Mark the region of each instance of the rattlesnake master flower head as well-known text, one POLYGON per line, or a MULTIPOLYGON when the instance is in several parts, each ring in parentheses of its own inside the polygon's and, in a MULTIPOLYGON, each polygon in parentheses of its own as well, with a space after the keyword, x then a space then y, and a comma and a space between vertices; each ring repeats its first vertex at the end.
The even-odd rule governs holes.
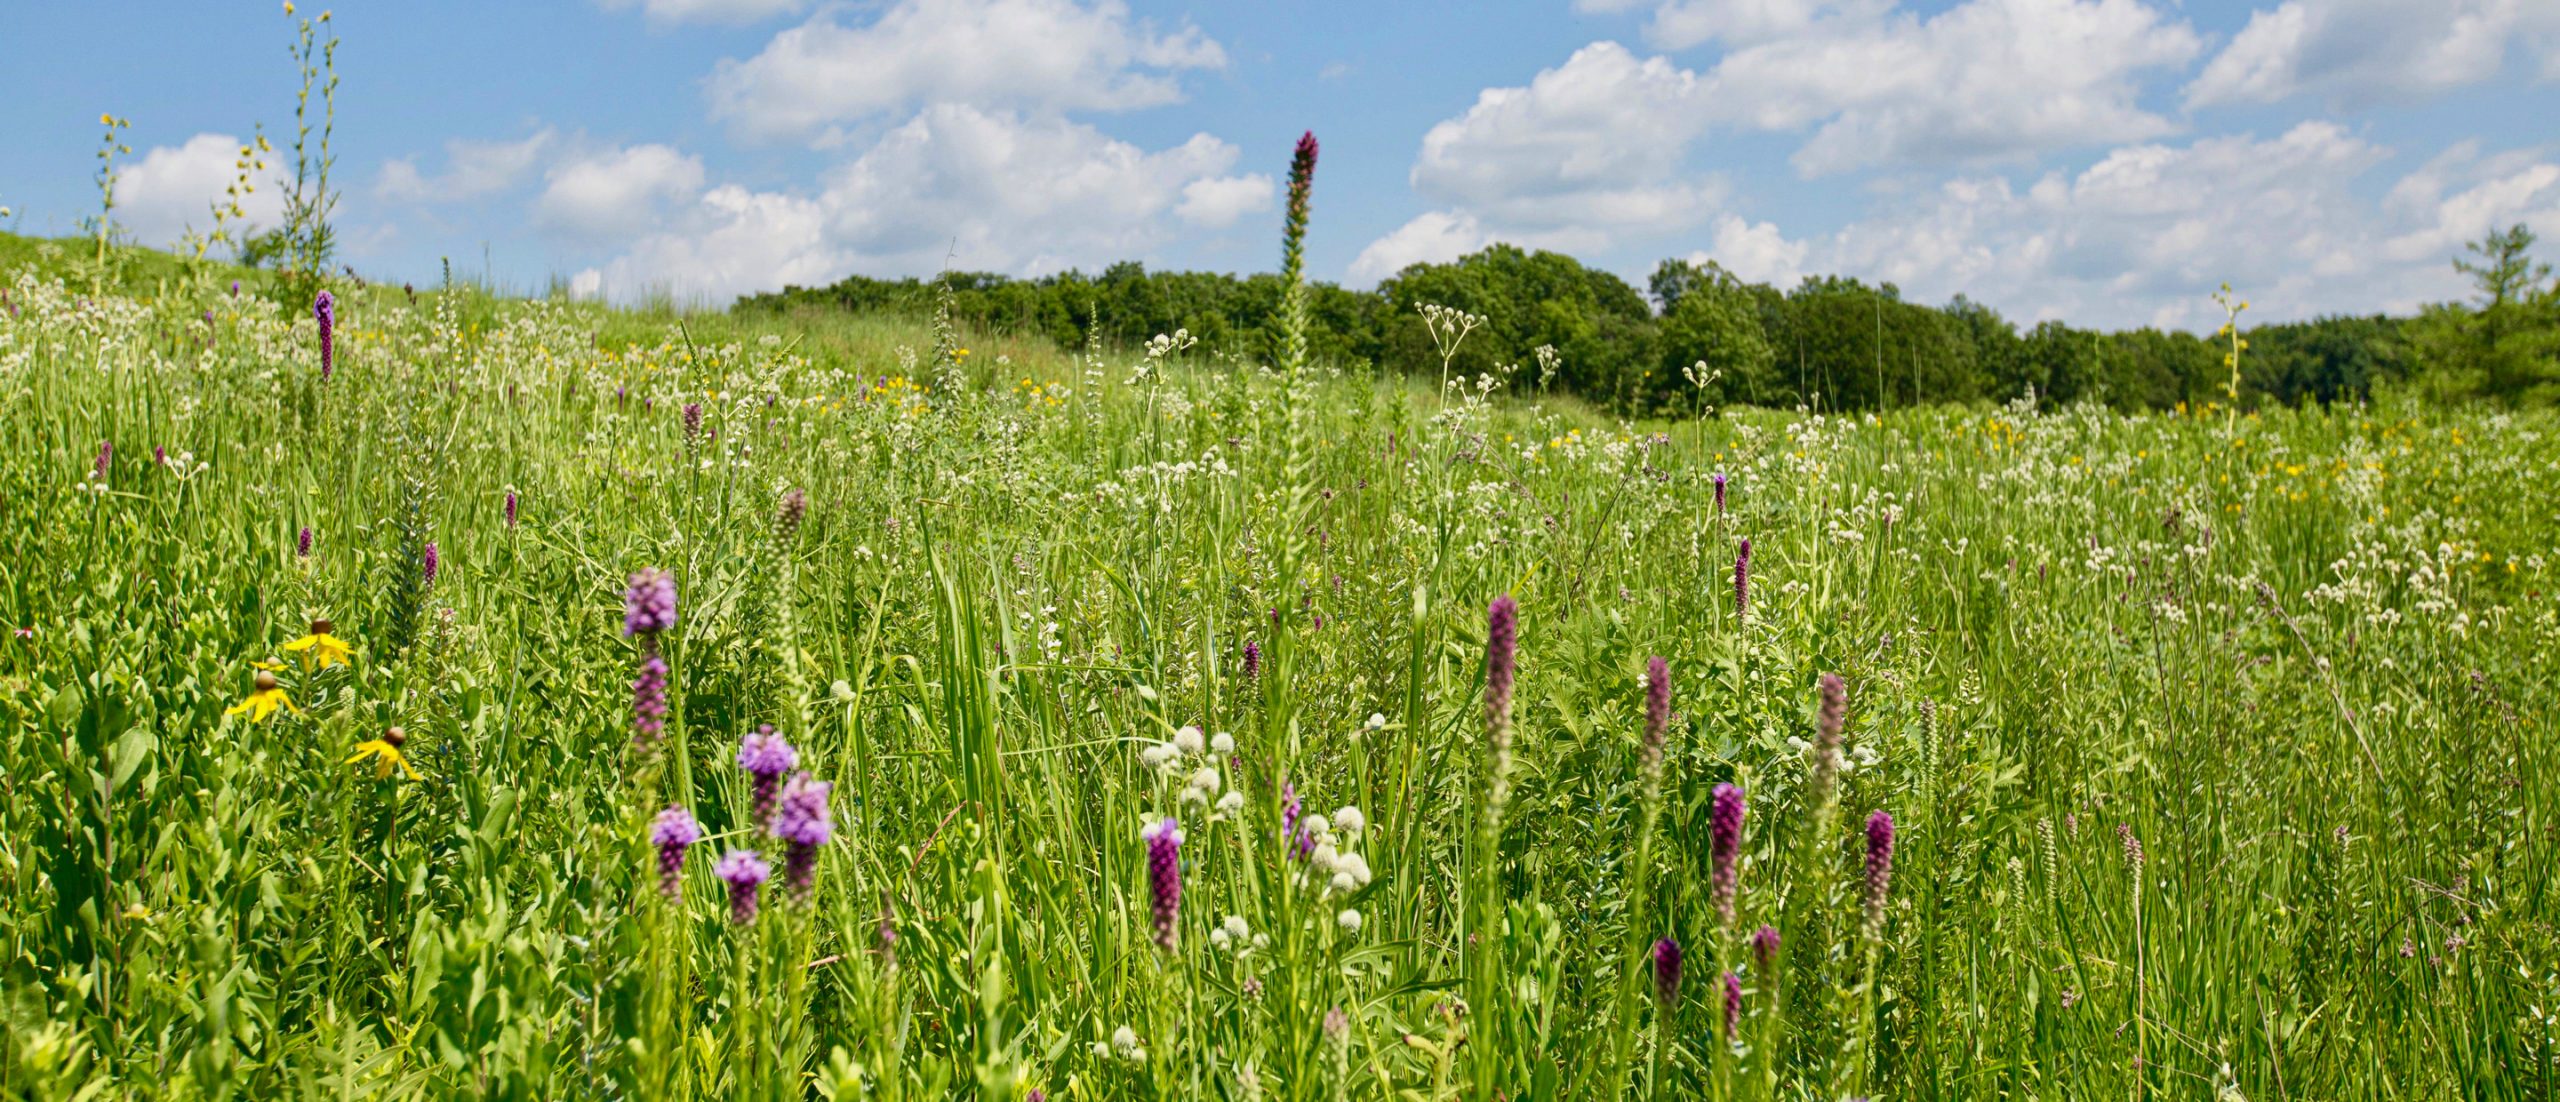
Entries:
POLYGON ((1781 944, 1781 935, 1774 926, 1763 924, 1750 936, 1750 946, 1756 974, 1763 982, 1763 986, 1775 977, 1775 969, 1781 944))
POLYGON ((1733 583, 1736 614, 1738 618, 1746 615, 1749 603, 1749 583, 1751 548, 1751 541, 1746 536, 1740 542, 1733 573, 1733 583))
POLYGON ((680 805, 671 805, 656 817, 652 830, 652 841, 659 851, 660 891, 666 897, 672 899, 679 895, 681 874, 687 848, 700 841, 703 835, 699 825, 687 809, 680 805))
POLYGON ((326 382, 333 372, 334 354, 335 299, 330 292, 323 290, 318 293, 313 306, 313 313, 318 326, 321 361, 321 379, 326 382))
POLYGON ((1738 885, 1738 853, 1746 807, 1744 793, 1733 784, 1720 784, 1712 792, 1710 814, 1711 899, 1722 926, 1729 930, 1733 926, 1738 885))
POLYGON ((1183 835, 1177 820, 1167 817, 1145 828, 1141 833, 1147 852, 1153 918, 1158 946, 1169 951, 1175 948, 1182 887, 1179 856, 1183 835))
POLYGON ((1645 725, 1643 749, 1643 763, 1649 780, 1658 784, 1666 744, 1671 694, 1667 661, 1658 655, 1648 661, 1646 677, 1645 725))
POLYGON ((813 896, 816 859, 821 849, 832 837, 833 826, 828 803, 832 785, 828 782, 816 780, 805 772, 795 775, 780 795, 771 833, 785 843, 784 882, 794 901, 804 904, 813 896))
POLYGON ((1895 835, 1895 825, 1890 813, 1879 810, 1872 813, 1866 823, 1865 935, 1871 940, 1882 936, 1885 904, 1890 883, 1895 835))
POLYGON ((1651 958, 1657 1005, 1667 1012, 1677 1005, 1682 974, 1683 951, 1677 940, 1664 936, 1653 944, 1651 958))
POLYGON ((675 584, 671 575, 655 567, 644 569, 630 576, 626 599, 625 636, 651 637, 673 628, 677 621, 675 584))
POLYGON ((798 752, 770 725, 762 725, 742 741, 736 759, 740 768, 752 777, 755 822, 768 827, 773 823, 776 801, 780 791, 782 779, 799 765, 798 752))
POLYGON ((668 668, 659 654, 651 653, 644 656, 632 686, 635 745, 644 751, 654 746, 663 733, 669 709, 667 694, 668 668))
POLYGON ((714 874, 728 885, 732 921, 739 925, 753 924, 757 914, 760 887, 771 875, 770 867, 755 850, 730 850, 714 867, 714 874))

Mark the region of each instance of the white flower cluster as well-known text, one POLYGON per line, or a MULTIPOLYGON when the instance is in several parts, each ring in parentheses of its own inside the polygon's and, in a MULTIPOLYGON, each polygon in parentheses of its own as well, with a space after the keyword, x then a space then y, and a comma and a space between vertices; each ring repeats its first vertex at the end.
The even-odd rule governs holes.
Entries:
POLYGON ((1240 916, 1230 915, 1225 917, 1221 924, 1210 931, 1209 938, 1213 950, 1242 956, 1268 947, 1269 941, 1267 934, 1252 931, 1246 920, 1240 916))
POLYGON ((1232 736, 1223 732, 1209 738, 1197 726, 1186 726, 1176 731, 1170 740, 1147 744, 1140 757, 1168 781, 1180 780, 1180 800, 1195 807, 1210 807, 1212 822, 1232 817, 1241 811, 1245 799, 1240 791, 1226 790, 1218 763, 1236 750, 1232 736))
POLYGON ((1097 1040, 1090 1043, 1090 1051, 1097 1058, 1115 1058, 1133 1064, 1144 1064, 1149 1055, 1131 1027, 1124 1025, 1117 1028, 1108 1040, 1097 1040))
MULTIPOLYGON (((1309 814, 1300 824, 1301 838, 1313 840, 1307 859, 1308 877, 1318 882, 1323 893, 1346 895, 1366 886, 1372 880, 1372 872, 1363 855, 1348 849, 1365 831, 1365 815, 1356 807, 1346 806, 1337 810, 1330 820, 1322 814, 1309 814)), ((1355 917, 1345 920, 1346 929, 1356 929, 1359 920, 1355 917)))

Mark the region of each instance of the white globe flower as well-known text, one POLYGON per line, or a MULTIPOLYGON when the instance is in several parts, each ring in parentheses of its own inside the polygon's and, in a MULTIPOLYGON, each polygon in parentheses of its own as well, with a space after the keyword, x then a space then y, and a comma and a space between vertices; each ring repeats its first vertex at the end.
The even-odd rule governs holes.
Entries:
POLYGON ((1204 795, 1217 793, 1222 786, 1221 776, 1215 767, 1203 766, 1194 773, 1189 782, 1191 787, 1202 792, 1204 795))
POLYGON ((1212 751, 1221 756, 1229 755, 1234 753, 1236 745, 1234 738, 1226 732, 1219 732, 1211 738, 1210 745, 1212 751))
POLYGON ((1381 730, 1387 723, 1386 717, 1380 713, 1371 713, 1366 722, 1367 728, 1371 730, 1381 730))
POLYGON ((1132 1028, 1126 1025, 1122 1025, 1115 1030, 1112 1036, 1111 1041, 1113 1047, 1124 1052, 1134 1049, 1137 1044, 1137 1037, 1132 1028))
POLYGON ((1216 802, 1216 811, 1222 815, 1232 816, 1242 810, 1245 800, 1241 791, 1229 791, 1216 802))
POLYGON ((1355 835, 1365 831, 1365 816, 1357 807, 1345 806, 1333 814, 1332 822, 1336 829, 1350 835, 1355 835))
POLYGON ((1173 738, 1173 744, 1178 751, 1187 755, 1198 755, 1204 752, 1206 745, 1205 737, 1198 727, 1186 726, 1177 730, 1173 738))
POLYGON ((1363 916, 1356 909, 1344 909, 1337 917, 1338 924, 1345 933, 1357 934, 1363 925, 1363 916))
POLYGON ((1312 814, 1305 817, 1302 821, 1302 825, 1307 834, 1314 837, 1321 838, 1327 834, 1331 828, 1325 816, 1321 814, 1312 814))
POLYGON ((1246 939, 1250 934, 1249 924, 1242 916, 1230 915, 1223 920, 1219 930, 1238 940, 1246 939))
POLYGON ((1141 752, 1142 760, 1150 766, 1162 766, 1170 762, 1175 753, 1174 747, 1167 743, 1151 743, 1141 752))
POLYGON ((1208 935, 1213 947, 1222 950, 1228 947, 1231 937, 1228 931, 1222 927, 1212 929, 1208 935))

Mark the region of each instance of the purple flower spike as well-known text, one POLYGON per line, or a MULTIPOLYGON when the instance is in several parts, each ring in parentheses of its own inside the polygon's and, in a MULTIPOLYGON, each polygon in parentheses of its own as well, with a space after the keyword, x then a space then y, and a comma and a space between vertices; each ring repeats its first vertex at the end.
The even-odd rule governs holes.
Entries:
POLYGON ((643 752, 653 747, 663 732, 669 709, 667 695, 668 668, 660 656, 652 652, 642 659, 637 677, 632 684, 635 743, 643 752))
POLYGON ((1726 500, 1727 476, 1721 471, 1712 476, 1714 495, 1714 500, 1717 513, 1722 516, 1726 511, 1726 500))
POLYGON ((310 555, 313 542, 313 531, 307 526, 303 526, 299 531, 296 543, 296 549, 297 557, 306 558, 310 555))
POLYGON ((671 805, 656 817, 652 832, 652 840, 659 852, 660 891, 666 898, 673 899, 679 896, 681 873, 687 848, 701 840, 703 835, 699 824, 682 805, 671 805))
POLYGON ((656 568, 648 568, 631 575, 626 598, 626 636, 652 637, 676 626, 676 590, 672 576, 656 568))
POLYGON ((1243 676, 1248 679, 1258 678, 1261 666, 1261 651, 1256 642, 1249 639, 1244 644, 1242 659, 1243 676))
POLYGON ((518 517, 518 496, 515 491, 511 490, 506 492, 504 500, 504 518, 505 526, 511 529, 517 527, 518 517))
POLYGON ((1487 667, 1485 697, 1488 727, 1507 734, 1516 670, 1517 620, 1518 614, 1516 601, 1507 594, 1494 600, 1488 609, 1487 667))
POLYGON ((1728 971, 1724 976, 1723 989, 1723 1027, 1726 1040, 1730 1044, 1739 1044, 1738 1034, 1742 1004, 1742 982, 1738 973, 1728 971))
POLYGON ((1867 845, 1865 899, 1865 934, 1871 939, 1880 937, 1883 926, 1885 904, 1891 876, 1893 851, 1895 843, 1895 824, 1889 813, 1878 809, 1869 817, 1866 824, 1867 845))
POLYGON ((1776 927, 1763 924, 1751 935, 1750 944, 1757 976, 1761 979, 1764 989, 1774 978, 1776 965, 1781 944, 1781 937, 1776 927))
POLYGON ((1736 614, 1738 619, 1747 614, 1749 599, 1749 575, 1751 542, 1746 536, 1740 543, 1733 574, 1736 614))
POLYGON ((1666 743, 1671 693, 1667 661, 1659 656, 1653 656, 1647 664, 1644 747, 1644 764, 1649 775, 1658 776, 1666 743))
POLYGON ((154 446, 154 456, 156 465, 166 467, 168 463, 165 446, 154 446))
POLYGON ((1665 936, 1654 944, 1652 952, 1653 975, 1658 1005, 1666 1014, 1677 1005, 1682 972, 1683 955, 1682 948, 1676 940, 1665 936))
POLYGON ((784 880, 794 902, 805 905, 813 897, 815 864, 820 850, 832 838, 833 828, 828 802, 832 787, 829 782, 814 780, 805 771, 796 775, 782 791, 771 833, 785 843, 784 880))
POLYGON ((112 459, 113 449, 111 441, 102 440, 95 462, 94 472, 97 481, 101 484, 106 483, 112 459))
POLYGON ((799 764, 798 752, 770 725, 764 725, 743 740, 736 759, 740 768, 750 774, 754 781, 753 796, 755 820, 759 825, 769 827, 773 824, 777 797, 783 778, 799 764))
POLYGON ((700 403, 686 403, 682 408, 683 435, 686 443, 689 447, 701 437, 703 413, 700 403))
POLYGON ((1153 916, 1157 944, 1167 951, 1174 950, 1182 889, 1179 856, 1183 836, 1177 820, 1167 817, 1141 831, 1147 849, 1153 916))
POLYGON ((1746 808, 1744 793, 1733 784, 1719 784, 1712 793, 1710 824, 1711 898, 1722 925, 1729 930, 1734 923, 1738 875, 1738 851, 1746 808))
POLYGON ((335 299, 330 292, 323 290, 318 293, 313 306, 313 313, 319 329, 321 364, 321 379, 325 382, 332 376, 334 362, 335 299))
POLYGON ((741 926, 752 924, 756 918, 758 906, 758 890, 771 874, 770 867, 755 850, 731 850, 714 866, 714 874, 728 884, 733 922, 741 926))

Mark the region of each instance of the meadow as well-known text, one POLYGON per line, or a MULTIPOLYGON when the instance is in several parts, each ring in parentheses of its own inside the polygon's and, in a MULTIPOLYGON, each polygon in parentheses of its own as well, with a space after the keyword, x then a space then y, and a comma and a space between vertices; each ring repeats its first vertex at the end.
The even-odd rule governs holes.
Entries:
MULTIPOLYGON (((327 309, 262 271, 84 285, 17 241, 0 288, 0 1093, 10 1097, 931 1098, 2523 1099, 2555 1096, 2560 981, 2553 751, 2560 421, 2384 394, 2361 404, 2129 413, 2019 399, 1866 413, 1728 408, 1673 420, 1620 421, 1502 374, 1420 381, 1286 355, 1267 365, 1205 355, 1180 333, 1125 351, 827 313, 685 314, 334 281, 327 309)), ((1453 358, 1472 319, 1437 312, 1430 331, 1453 358)))

